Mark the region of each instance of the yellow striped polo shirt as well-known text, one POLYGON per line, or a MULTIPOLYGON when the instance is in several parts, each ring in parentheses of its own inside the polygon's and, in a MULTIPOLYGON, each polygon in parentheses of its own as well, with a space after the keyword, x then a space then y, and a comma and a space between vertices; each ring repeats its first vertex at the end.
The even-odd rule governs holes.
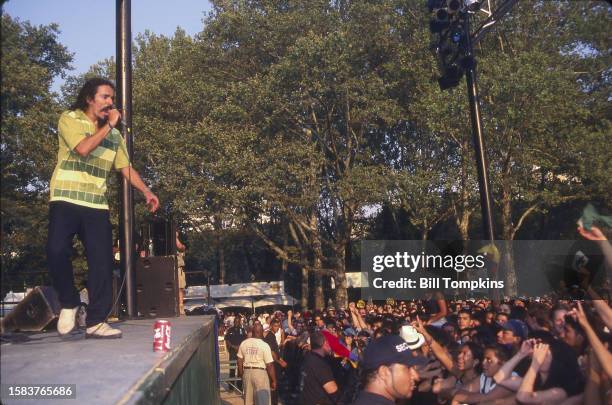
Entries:
POLYGON ((108 174, 113 166, 117 171, 130 165, 126 146, 123 138, 118 130, 113 129, 94 150, 84 157, 75 152, 75 147, 88 136, 92 136, 95 132, 95 126, 82 110, 66 111, 60 116, 58 127, 58 135, 59 145, 57 162, 50 184, 50 201, 66 201, 74 204, 101 209, 109 209, 106 195, 108 174))

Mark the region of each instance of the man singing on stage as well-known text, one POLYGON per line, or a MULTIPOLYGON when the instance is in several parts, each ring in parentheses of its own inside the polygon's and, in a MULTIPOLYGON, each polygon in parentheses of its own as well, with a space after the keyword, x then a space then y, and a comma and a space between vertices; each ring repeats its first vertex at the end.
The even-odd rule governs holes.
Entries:
POLYGON ((86 338, 121 338, 122 332, 105 322, 112 306, 112 290, 111 283, 113 266, 112 243, 112 232, 106 195, 107 179, 112 167, 119 171, 137 189, 143 193, 150 212, 157 211, 159 200, 144 183, 137 171, 131 168, 125 142, 116 127, 122 116, 113 105, 115 89, 113 82, 100 78, 91 78, 80 89, 76 102, 60 116, 58 127, 58 138, 59 142, 58 159, 50 184, 50 199, 47 253, 49 270, 62 307, 57 327, 60 335, 66 335, 73 330, 80 299, 75 287, 71 260, 73 236, 78 235, 84 246, 88 265, 88 286, 89 303, 87 311, 86 338))

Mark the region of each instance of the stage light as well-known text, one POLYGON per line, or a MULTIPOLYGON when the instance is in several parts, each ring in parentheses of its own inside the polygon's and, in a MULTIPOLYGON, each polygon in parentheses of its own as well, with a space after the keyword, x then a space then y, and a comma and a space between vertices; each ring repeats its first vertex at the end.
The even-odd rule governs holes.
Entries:
POLYGON ((452 42, 456 44, 460 42, 462 38, 463 33, 462 32, 462 27, 456 27, 451 31, 450 36, 450 38, 452 42))
POLYGON ((436 9, 445 7, 446 5, 446 0, 428 0, 427 3, 428 8, 430 12, 431 12, 436 9))
POLYGON ((453 14, 460 10, 462 3, 460 0, 450 0, 448 3, 448 12, 449 14, 453 14))
POLYGON ((436 18, 439 21, 448 21, 448 15, 449 17, 447 10, 443 8, 440 8, 435 12, 436 18))
POLYGON ((442 90, 457 86, 460 82, 464 74, 464 66, 471 66, 471 60, 462 61, 465 56, 464 46, 465 42, 466 29, 465 20, 467 16, 465 0, 446 0, 440 1, 432 0, 428 0, 427 4, 432 14, 430 21, 430 30, 435 41, 432 50, 434 50, 440 72, 439 85, 442 90))
POLYGON ((481 7, 482 0, 465 0, 465 5, 468 10, 472 12, 474 12, 478 11, 481 7))

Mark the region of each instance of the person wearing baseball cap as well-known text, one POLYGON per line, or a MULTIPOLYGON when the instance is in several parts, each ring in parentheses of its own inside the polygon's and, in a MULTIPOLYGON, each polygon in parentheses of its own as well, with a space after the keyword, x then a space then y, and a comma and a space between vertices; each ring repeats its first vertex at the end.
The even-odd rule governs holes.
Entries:
POLYGON ((517 319, 510 319, 502 325, 502 329, 497 334, 497 342, 504 346, 512 352, 516 352, 528 335, 528 329, 524 322, 517 319))
POLYGON ((408 347, 412 350, 415 350, 419 348, 425 343, 425 339, 423 335, 418 332, 413 326, 409 325, 403 325, 400 330, 400 336, 408 343, 408 347))
POLYGON ((397 399, 410 398, 419 378, 415 366, 423 365, 428 361, 423 357, 414 357, 407 342, 402 337, 395 335, 387 335, 372 341, 365 350, 362 365, 364 373, 364 388, 353 405, 394 405, 397 399))

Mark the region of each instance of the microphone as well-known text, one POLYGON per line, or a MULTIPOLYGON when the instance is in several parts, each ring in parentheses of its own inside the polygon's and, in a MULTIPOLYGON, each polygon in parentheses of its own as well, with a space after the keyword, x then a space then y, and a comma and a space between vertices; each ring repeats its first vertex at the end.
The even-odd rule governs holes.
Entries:
MULTIPOLYGON (((122 127, 126 128, 127 126, 126 122, 124 118, 123 114, 121 114, 120 119, 117 123, 122 125, 122 127)), ((109 111, 115 109, 119 110, 118 109, 114 104, 109 107, 107 107, 108 112, 109 111)))

